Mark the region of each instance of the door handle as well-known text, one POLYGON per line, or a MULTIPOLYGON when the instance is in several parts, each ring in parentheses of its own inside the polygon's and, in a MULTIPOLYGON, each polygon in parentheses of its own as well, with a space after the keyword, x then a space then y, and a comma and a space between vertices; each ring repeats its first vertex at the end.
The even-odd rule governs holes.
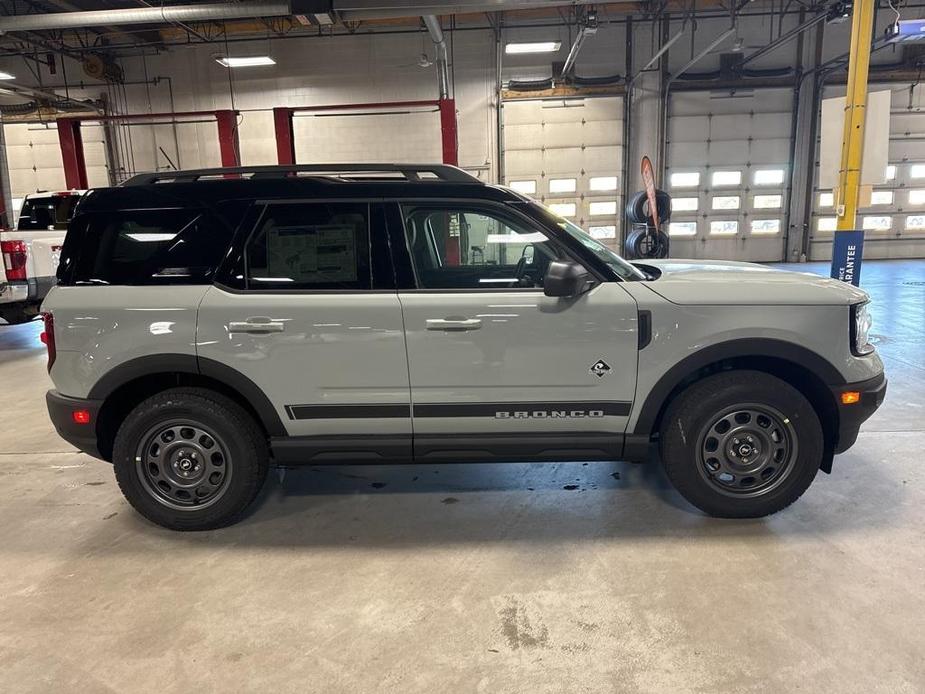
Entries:
POLYGON ((269 318, 263 317, 253 317, 243 321, 232 321, 228 323, 228 329, 229 333, 255 333, 260 334, 282 332, 285 330, 285 323, 281 321, 274 321, 269 318))
POLYGON ((426 319, 426 327, 428 330, 449 331, 467 331, 480 329, 482 325, 482 321, 477 318, 449 318, 445 319, 426 319))

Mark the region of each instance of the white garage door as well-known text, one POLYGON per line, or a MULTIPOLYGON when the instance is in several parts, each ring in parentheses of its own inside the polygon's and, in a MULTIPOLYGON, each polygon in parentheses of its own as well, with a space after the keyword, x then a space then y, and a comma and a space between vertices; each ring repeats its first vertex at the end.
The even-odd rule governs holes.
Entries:
POLYGON ((616 248, 622 204, 620 193, 622 161, 623 106, 622 97, 597 97, 585 99, 508 101, 503 106, 505 184, 541 201, 555 211, 572 220, 606 243, 616 248))
MULTIPOLYGON (((42 190, 49 191, 66 189, 62 157, 55 124, 29 123, 7 123, 3 125, 5 138, 14 216, 18 213, 22 198, 27 194, 42 190)), ((109 186, 106 163, 103 127, 96 125, 83 125, 81 129, 89 186, 109 186)))
POLYGON ((674 92, 670 96, 666 176, 668 180, 663 186, 673 197, 673 212, 669 229, 672 257, 708 258, 756 261, 781 261, 784 256, 785 213, 788 202, 789 157, 791 136, 791 90, 766 89, 747 92, 674 92))
MULTIPOLYGON (((864 258, 905 258, 925 256, 925 111, 925 88, 921 85, 882 85, 871 85, 871 91, 892 89, 890 128, 889 163, 884 184, 875 186, 868 204, 858 211, 858 225, 865 230, 864 258)), ((814 205, 810 243, 810 260, 829 260, 831 256, 831 244, 836 222, 832 190, 814 188, 814 205)), ((827 89, 824 96, 844 96, 844 87, 827 89)))

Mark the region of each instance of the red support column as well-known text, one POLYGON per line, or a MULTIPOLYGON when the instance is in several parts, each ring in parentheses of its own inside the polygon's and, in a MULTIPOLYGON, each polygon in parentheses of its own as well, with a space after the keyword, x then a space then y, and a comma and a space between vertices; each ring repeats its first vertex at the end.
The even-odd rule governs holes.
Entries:
MULTIPOLYGON (((439 106, 443 160, 444 164, 458 165, 458 144, 455 99, 443 98, 438 101, 439 106)), ((460 230, 448 229, 448 236, 446 240, 445 258, 447 266, 458 266, 461 260, 460 247, 460 230)))
POLYGON ((68 189, 85 189, 89 188, 80 125, 80 120, 71 118, 60 118, 56 121, 65 175, 65 182, 68 189))
POLYGON ((296 163, 295 159, 294 138, 293 123, 292 119, 293 115, 293 109, 285 107, 277 107, 273 109, 274 126, 278 160, 278 164, 283 165, 293 165, 296 163))
POLYGON ((241 165, 239 152, 240 152, 237 128, 237 112, 232 110, 216 110, 215 115, 217 123, 221 160, 221 166, 226 167, 237 167, 241 165))
POLYGON ((443 162, 444 164, 458 165, 458 146, 457 123, 455 103, 455 99, 447 98, 439 99, 439 106, 442 142, 443 162))

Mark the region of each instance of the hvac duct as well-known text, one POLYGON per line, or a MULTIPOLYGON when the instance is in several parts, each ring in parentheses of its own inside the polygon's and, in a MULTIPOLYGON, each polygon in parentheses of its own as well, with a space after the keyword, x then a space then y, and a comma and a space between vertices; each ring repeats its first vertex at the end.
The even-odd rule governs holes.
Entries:
POLYGON ((446 43, 439 20, 435 15, 425 15, 421 18, 429 32, 435 47, 438 78, 439 98, 444 99, 449 98, 449 84, 448 67, 447 48, 446 43))
POLYGON ((187 5, 146 7, 123 9, 38 13, 0 17, 0 33, 10 32, 55 30, 106 25, 151 24, 178 22, 216 21, 247 18, 284 16, 292 14, 289 0, 255 0, 251 2, 233 3, 210 3, 187 5))

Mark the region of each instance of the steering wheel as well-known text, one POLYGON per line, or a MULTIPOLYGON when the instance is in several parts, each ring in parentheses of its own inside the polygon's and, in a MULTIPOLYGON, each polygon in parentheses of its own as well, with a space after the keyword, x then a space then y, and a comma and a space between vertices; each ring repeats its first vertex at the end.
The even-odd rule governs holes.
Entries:
POLYGON ((530 285, 526 285, 524 281, 528 279, 526 271, 526 263, 527 259, 525 255, 522 255, 515 266, 514 271, 515 282, 517 287, 532 286, 532 280, 530 281, 530 285))

